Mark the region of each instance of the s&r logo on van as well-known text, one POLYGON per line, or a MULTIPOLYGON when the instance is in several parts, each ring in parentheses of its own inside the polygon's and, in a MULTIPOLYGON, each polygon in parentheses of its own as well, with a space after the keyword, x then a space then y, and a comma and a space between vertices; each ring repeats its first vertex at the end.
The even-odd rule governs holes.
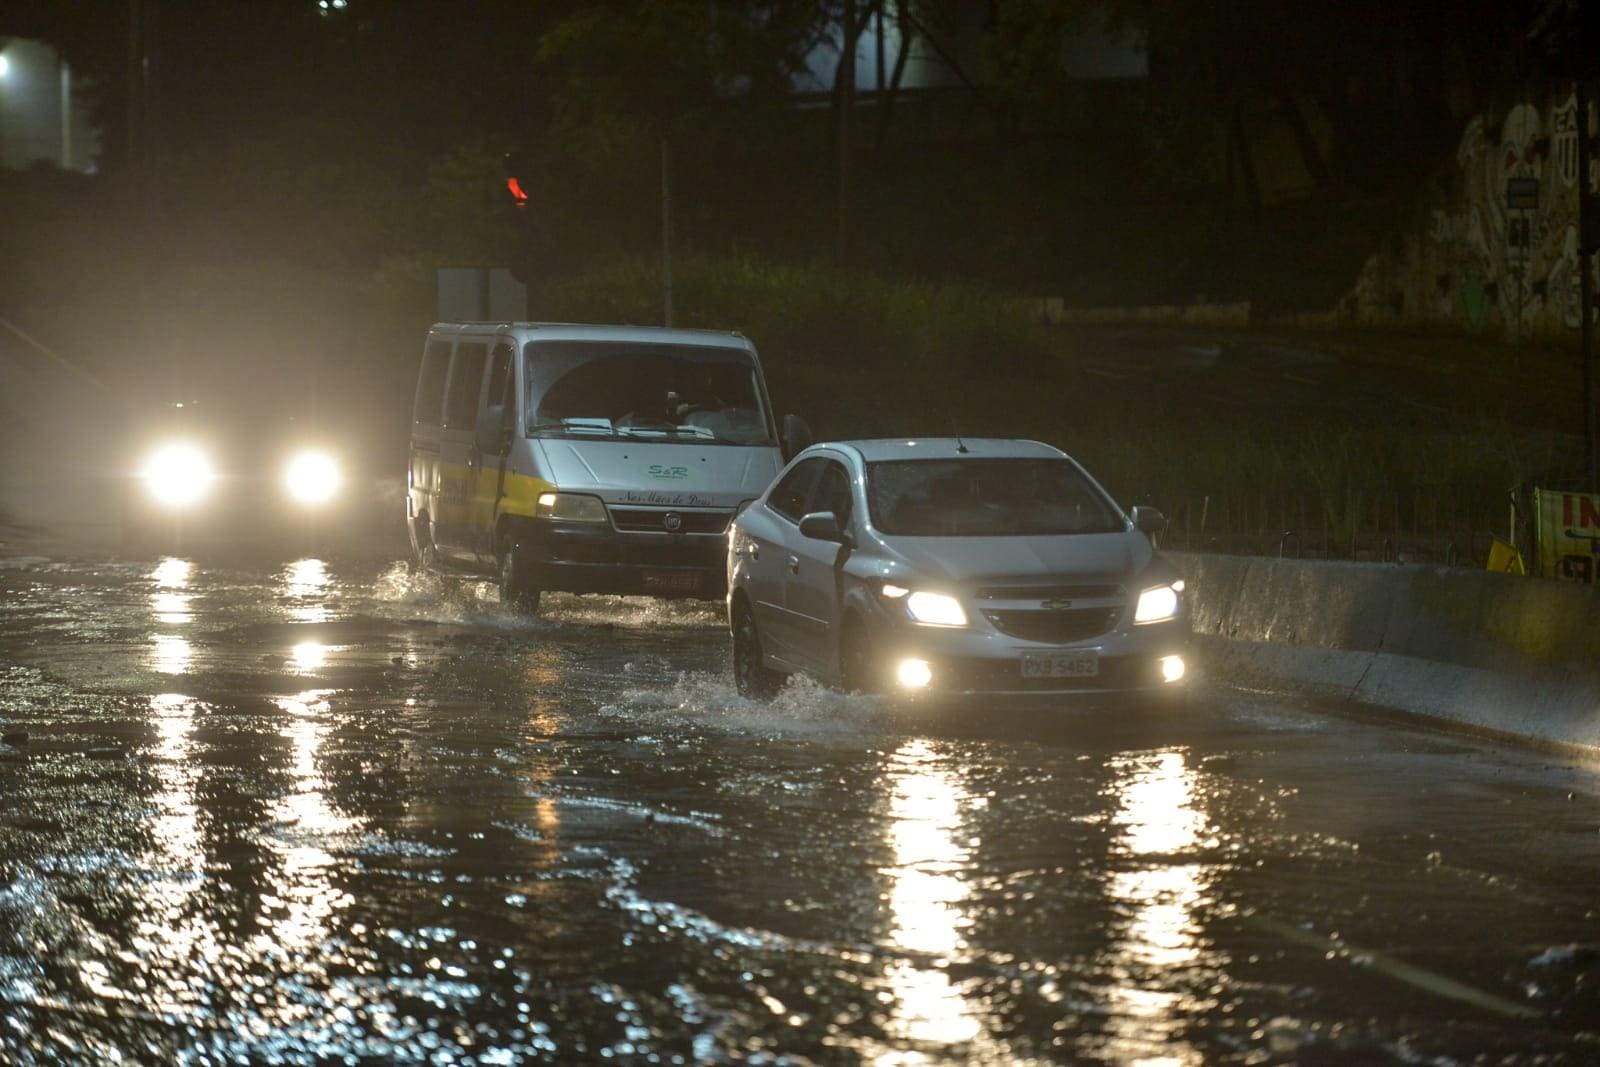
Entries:
POLYGON ((661 464, 650 464, 644 468, 644 473, 649 477, 657 480, 680 481, 688 480, 690 473, 688 466, 661 464))

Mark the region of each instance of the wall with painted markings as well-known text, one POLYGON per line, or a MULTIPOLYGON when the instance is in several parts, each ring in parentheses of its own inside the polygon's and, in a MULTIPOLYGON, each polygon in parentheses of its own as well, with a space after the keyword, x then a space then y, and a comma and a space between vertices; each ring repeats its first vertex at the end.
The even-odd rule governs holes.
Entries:
MULTIPOLYGON (((1338 309, 1340 319, 1370 324, 1438 324, 1513 337, 1561 337, 1577 330, 1581 322, 1578 262, 1578 174, 1577 102, 1570 83, 1526 93, 1521 100, 1472 117, 1461 131, 1455 157, 1418 222, 1386 249, 1370 257, 1338 309), (1533 206, 1508 207, 1507 186, 1519 186, 1533 206)), ((1590 163, 1590 192, 1600 194, 1600 172, 1590 163)), ((1590 103, 1590 130, 1596 129, 1595 107, 1590 103)))

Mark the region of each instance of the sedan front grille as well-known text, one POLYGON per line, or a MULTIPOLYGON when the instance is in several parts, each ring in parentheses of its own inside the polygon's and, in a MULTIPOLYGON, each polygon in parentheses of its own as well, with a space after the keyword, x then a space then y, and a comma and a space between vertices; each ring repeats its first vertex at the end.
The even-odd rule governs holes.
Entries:
POLYGON ((1119 606, 1095 607, 1073 610, 1054 611, 1046 610, 984 610, 984 616, 1002 633, 1024 640, 1056 644, 1062 644, 1088 639, 1108 632, 1116 626, 1123 609, 1119 606))
POLYGON ((984 600, 1045 600, 1064 599, 1073 600, 1096 599, 1120 599, 1126 595, 1122 585, 1049 584, 1043 585, 991 586, 978 588, 976 598, 984 600))

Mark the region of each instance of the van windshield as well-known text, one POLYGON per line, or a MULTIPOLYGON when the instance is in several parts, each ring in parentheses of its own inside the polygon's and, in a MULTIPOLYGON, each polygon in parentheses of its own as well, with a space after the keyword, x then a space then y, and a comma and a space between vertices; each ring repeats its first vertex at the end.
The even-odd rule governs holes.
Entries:
POLYGON ((1065 535, 1119 532, 1125 528, 1119 514, 1074 464, 1064 460, 1016 458, 952 459, 873 462, 867 466, 867 487, 872 523, 880 532, 891 535, 964 537, 1065 535))
POLYGON ((748 353, 733 348, 619 342, 537 341, 525 345, 530 435, 543 436, 598 437, 645 439, 676 443, 771 445, 774 440, 762 398, 757 367, 748 353))

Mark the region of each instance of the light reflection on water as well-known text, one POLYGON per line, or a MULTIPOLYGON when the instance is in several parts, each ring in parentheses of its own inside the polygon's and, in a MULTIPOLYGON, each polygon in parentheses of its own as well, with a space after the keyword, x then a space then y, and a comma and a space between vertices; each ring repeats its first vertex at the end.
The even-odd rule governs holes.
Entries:
POLYGON ((206 864, 196 784, 197 773, 190 737, 201 704, 181 693, 162 693, 151 698, 151 711, 159 739, 152 765, 159 785, 152 799, 155 813, 151 826, 152 849, 143 866, 156 874, 141 893, 142 909, 130 947, 138 958, 158 965, 146 965, 151 978, 149 1007, 157 1012, 182 1015, 192 1011, 204 990, 195 988, 185 976, 218 960, 222 951, 214 924, 207 919, 209 912, 195 900, 204 885, 206 864))
POLYGON ((152 638, 153 648, 151 654, 151 662, 156 672, 163 674, 180 675, 188 672, 192 658, 192 647, 186 639, 178 635, 168 634, 154 634, 152 638))
POLYGON ((331 879, 337 860, 325 847, 341 839, 356 827, 355 821, 338 813, 327 800, 327 784, 316 763, 328 728, 329 691, 313 690, 273 701, 288 716, 282 732, 291 745, 290 782, 287 790, 273 805, 273 816, 281 831, 270 844, 280 855, 282 867, 273 876, 273 891, 263 896, 264 948, 295 956, 324 942, 331 931, 333 915, 353 901, 348 894, 334 886, 331 879))
POLYGON ((961 1049, 974 1050, 987 1035, 981 1004, 971 1001, 949 975, 948 964, 965 955, 967 920, 962 909, 971 894, 964 876, 972 855, 962 834, 963 812, 975 802, 960 780, 923 739, 901 744, 888 765, 888 838, 895 864, 886 870, 890 883, 886 901, 891 921, 887 945, 907 955, 890 963, 885 976, 893 1002, 885 1028, 888 1036, 913 1047, 882 1051, 873 1062, 914 1064, 941 1060, 961 1049))
POLYGON ((1136 754, 1114 761, 1111 791, 1118 805, 1112 820, 1120 832, 1111 847, 1119 866, 1106 881, 1106 891, 1120 916, 1112 921, 1113 937, 1103 963, 1112 980, 1106 990, 1107 1014, 1103 1044, 1095 1052, 1119 1062, 1166 1067, 1182 1067, 1203 1062, 1203 1053, 1183 1038, 1186 1023, 1205 1007, 1169 985, 1205 963, 1198 912, 1210 889, 1210 869, 1204 864, 1182 861, 1183 854, 1200 846, 1207 821, 1196 805, 1196 778, 1181 751, 1136 754))
POLYGON ((326 622, 330 614, 324 601, 330 582, 330 576, 325 562, 319 559, 305 558, 294 562, 285 569, 281 576, 285 596, 294 601, 289 608, 289 615, 297 621, 308 623, 326 622))
POLYGON ((295 669, 301 673, 310 673, 320 669, 327 663, 328 646, 318 641, 307 641, 296 644, 291 652, 295 669))
MULTIPOLYGON (((192 621, 192 594, 186 591, 193 573, 193 564, 185 560, 170 557, 163 560, 151 571, 150 577, 158 589, 149 599, 156 622, 169 625, 182 625, 192 621)), ((169 642, 165 649, 158 637, 155 659, 156 669, 162 673, 183 673, 187 666, 187 645, 183 644, 181 653, 169 642)))

